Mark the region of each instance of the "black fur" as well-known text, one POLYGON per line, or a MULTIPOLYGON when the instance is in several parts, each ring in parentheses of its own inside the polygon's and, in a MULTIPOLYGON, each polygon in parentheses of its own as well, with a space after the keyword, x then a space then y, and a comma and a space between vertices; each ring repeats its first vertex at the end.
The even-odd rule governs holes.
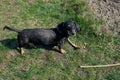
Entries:
POLYGON ((26 45, 28 45, 32 47, 37 47, 34 45, 43 45, 52 47, 54 46, 58 46, 59 49, 63 49, 64 44, 69 36, 73 35, 79 32, 80 31, 80 27, 76 22, 72 21, 66 21, 61 23, 55 28, 45 29, 39 28, 31 29, 27 29, 19 30, 11 28, 7 26, 4 27, 3 30, 7 29, 13 31, 17 32, 18 34, 18 40, 19 48, 24 47, 26 45))

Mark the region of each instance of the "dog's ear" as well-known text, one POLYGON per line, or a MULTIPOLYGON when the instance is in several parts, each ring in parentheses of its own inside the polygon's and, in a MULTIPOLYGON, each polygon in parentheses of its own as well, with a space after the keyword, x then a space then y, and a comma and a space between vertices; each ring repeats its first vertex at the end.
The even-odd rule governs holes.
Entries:
POLYGON ((57 26, 60 30, 63 29, 64 25, 64 22, 60 22, 62 23, 58 24, 58 26, 57 26))
POLYGON ((74 22, 74 23, 76 27, 76 32, 79 33, 80 31, 80 25, 78 23, 74 22))

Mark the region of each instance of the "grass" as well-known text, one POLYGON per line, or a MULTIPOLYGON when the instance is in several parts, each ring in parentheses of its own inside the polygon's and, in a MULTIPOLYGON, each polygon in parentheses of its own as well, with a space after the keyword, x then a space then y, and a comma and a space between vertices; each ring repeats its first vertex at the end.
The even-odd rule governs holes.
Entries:
POLYGON ((6 0, 2 0, 0 6, 0 33, 1 31, 0 40, 0 79, 7 80, 96 80, 118 80, 120 79, 119 74, 120 67, 119 66, 106 68, 97 68, 81 69, 80 66, 83 65, 97 65, 102 64, 119 63, 120 61, 120 36, 112 36, 101 31, 100 29, 100 25, 104 23, 104 21, 95 19, 92 13, 87 5, 84 0, 29 0, 11 0, 13 1, 6 0), (71 40, 80 46, 80 50, 74 50, 70 45, 66 43, 65 48, 66 52, 68 53, 63 55, 53 51, 42 49, 25 49, 26 53, 25 55, 21 55, 17 50, 17 43, 16 38, 17 34, 13 32, 7 31, 2 31, 2 29, 5 25, 12 26, 17 29, 32 28, 38 27, 39 28, 45 28, 56 27, 58 23, 69 19, 73 20, 77 22, 81 25, 81 32, 75 36, 71 37, 71 40))

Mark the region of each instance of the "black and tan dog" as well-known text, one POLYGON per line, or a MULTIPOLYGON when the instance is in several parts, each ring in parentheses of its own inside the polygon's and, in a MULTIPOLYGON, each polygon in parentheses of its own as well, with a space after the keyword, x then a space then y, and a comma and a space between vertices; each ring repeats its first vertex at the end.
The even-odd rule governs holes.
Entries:
POLYGON ((58 25, 56 28, 44 29, 42 28, 28 29, 19 30, 11 28, 7 26, 4 27, 3 30, 7 29, 13 31, 17 32, 18 34, 18 38, 17 36, 20 52, 22 55, 24 52, 23 47, 26 45, 28 45, 35 48, 37 44, 38 45, 50 46, 51 47, 58 46, 59 50, 62 54, 66 53, 66 52, 63 48, 64 44, 67 40, 69 36, 74 35, 80 31, 80 26, 78 25, 79 24, 73 21, 66 21, 64 22, 63 22, 59 24, 58 25))

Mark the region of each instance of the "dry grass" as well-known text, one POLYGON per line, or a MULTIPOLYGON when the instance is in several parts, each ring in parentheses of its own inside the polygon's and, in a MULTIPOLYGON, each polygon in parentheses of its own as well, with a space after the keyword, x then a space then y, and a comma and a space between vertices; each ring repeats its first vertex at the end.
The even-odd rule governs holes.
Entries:
POLYGON ((81 0, 68 1, 58 0, 52 0, 48 1, 48 0, 16 0, 11 0, 13 1, 6 0, 2 0, 0 6, 0 34, 1 32, 0 39, 0 79, 9 80, 15 79, 20 80, 74 80, 95 80, 93 79, 102 80, 107 80, 105 79, 111 80, 114 78, 113 80, 119 80, 119 76, 115 76, 120 74, 119 73, 120 67, 103 68, 83 69, 80 68, 81 65, 96 65, 101 64, 116 63, 120 62, 120 36, 114 37, 99 31, 99 25, 102 24, 102 20, 95 20, 94 17, 89 10, 89 9, 85 2, 81 0), (21 55, 17 50, 17 43, 16 38, 17 34, 9 31, 3 31, 2 28, 6 25, 11 26, 18 29, 31 28, 38 27, 42 28, 55 27, 58 23, 70 19, 71 19, 77 22, 81 25, 81 32, 75 36, 71 37, 71 40, 76 42, 80 47, 80 49, 76 50, 73 49, 70 45, 66 43, 65 48, 66 52, 68 53, 63 55, 53 50, 47 50, 43 48, 31 49, 25 49, 26 53, 25 55, 21 55), (112 75, 113 77, 109 77, 112 75))

